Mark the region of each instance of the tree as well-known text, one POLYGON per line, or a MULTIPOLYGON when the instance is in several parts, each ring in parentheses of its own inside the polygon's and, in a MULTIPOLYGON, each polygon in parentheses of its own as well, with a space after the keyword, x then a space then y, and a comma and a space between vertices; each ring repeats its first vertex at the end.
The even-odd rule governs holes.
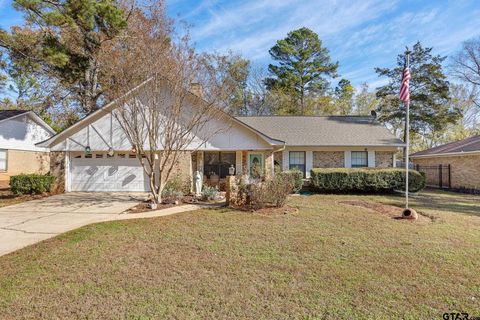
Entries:
POLYGON ((248 115, 248 96, 247 83, 250 72, 250 61, 244 58, 240 55, 229 51, 228 54, 223 55, 217 53, 205 55, 213 68, 217 69, 218 76, 222 78, 221 82, 230 87, 225 91, 231 93, 231 95, 224 98, 224 103, 230 113, 237 115, 248 115))
POLYGON ((345 79, 341 79, 335 89, 334 94, 336 113, 339 113, 341 115, 348 115, 352 114, 353 108, 353 99, 355 92, 355 88, 351 85, 350 81, 345 79))
POLYGON ((338 66, 338 62, 334 63, 331 62, 328 49, 322 46, 322 43, 317 34, 308 28, 303 27, 299 29, 289 32, 286 38, 278 41, 269 51, 272 58, 279 65, 269 64, 269 70, 273 77, 265 80, 268 88, 271 90, 281 90, 285 95, 290 95, 291 99, 292 108, 288 113, 305 115, 307 112, 307 95, 321 95, 325 92, 329 85, 326 77, 336 77, 336 73, 338 66))
MULTIPOLYGON (((443 71, 442 63, 446 58, 432 54, 432 48, 423 48, 419 41, 414 45, 410 60, 410 126, 412 133, 424 134, 442 131, 446 125, 454 123, 460 118, 460 111, 455 107, 449 105, 450 96, 449 91, 449 84, 443 71)), ((403 53, 397 56, 397 66, 391 69, 387 68, 376 68, 375 70, 380 77, 389 77, 389 83, 377 89, 376 96, 381 100, 377 110, 379 113, 379 119, 393 128, 396 133, 404 132, 405 108, 404 104, 399 100, 399 91, 401 83, 402 73, 405 67, 405 56, 403 53)))
POLYGON ((224 84, 225 79, 218 74, 216 68, 212 67, 208 56, 197 54, 190 45, 187 36, 172 40, 173 35, 169 29, 169 24, 165 22, 165 9, 162 2, 133 12, 133 16, 123 36, 119 37, 112 53, 115 58, 108 69, 108 74, 112 81, 108 94, 111 99, 117 99, 118 106, 113 113, 136 152, 139 161, 149 179, 150 190, 153 201, 162 202, 162 192, 166 183, 172 175, 177 162, 183 153, 195 151, 213 136, 228 129, 229 117, 218 106, 222 99, 232 93, 223 91, 231 87, 224 84))
POLYGON ((102 102, 103 94, 105 89, 101 81, 103 70, 100 59, 100 55, 104 46, 115 38, 127 24, 124 12, 116 3, 110 0, 84 1, 52 0, 16 0, 13 5, 18 10, 24 13, 27 25, 23 27, 13 27, 10 33, 0 31, 0 45, 7 50, 10 59, 17 67, 22 72, 35 75, 39 78, 51 79, 54 83, 59 85, 66 92, 62 96, 70 95, 79 106, 84 114, 88 114, 97 109, 102 102))
POLYGON ((376 96, 375 92, 370 92, 369 87, 367 83, 362 83, 360 92, 355 96, 355 113, 358 115, 370 115, 372 110, 376 110, 379 103, 379 99, 376 96))
MULTIPOLYGON (((450 66, 453 76, 462 81, 471 87, 472 92, 478 92, 480 85, 480 37, 463 42, 462 50, 456 54, 453 58, 450 66)), ((473 101, 476 106, 480 108, 480 99, 478 94, 475 94, 473 101)))

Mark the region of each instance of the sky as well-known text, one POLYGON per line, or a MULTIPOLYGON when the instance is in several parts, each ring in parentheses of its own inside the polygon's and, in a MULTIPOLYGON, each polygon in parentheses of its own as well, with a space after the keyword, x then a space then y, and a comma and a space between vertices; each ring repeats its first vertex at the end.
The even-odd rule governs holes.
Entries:
MULTIPOLYGON (((250 59, 254 66, 266 68, 271 61, 268 51, 276 41, 285 37, 289 31, 302 27, 308 27, 317 33, 325 46, 329 49, 332 61, 339 61, 339 77, 349 79, 357 88, 366 81, 372 89, 385 83, 385 79, 378 78, 374 71, 374 67, 392 67, 396 61, 396 56, 418 40, 425 46, 434 48, 434 53, 449 56, 459 50, 463 41, 480 36, 480 0, 333 0, 232 0, 228 1, 210 0, 167 0, 168 15, 176 20, 179 27, 183 21, 190 25, 191 38, 200 51, 217 52, 223 53, 231 50, 250 59)), ((0 27, 7 29, 11 26, 22 23, 22 16, 11 7, 11 0, 0 0, 0 27)))

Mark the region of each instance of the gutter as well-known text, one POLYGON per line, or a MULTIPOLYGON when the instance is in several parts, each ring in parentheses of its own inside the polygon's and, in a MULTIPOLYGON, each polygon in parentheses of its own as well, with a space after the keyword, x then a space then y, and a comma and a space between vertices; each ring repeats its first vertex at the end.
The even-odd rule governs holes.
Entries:
POLYGON ((459 156, 466 156, 479 154, 480 156, 480 150, 478 151, 474 151, 460 152, 456 152, 437 154, 417 155, 411 155, 410 158, 431 158, 440 157, 459 156))

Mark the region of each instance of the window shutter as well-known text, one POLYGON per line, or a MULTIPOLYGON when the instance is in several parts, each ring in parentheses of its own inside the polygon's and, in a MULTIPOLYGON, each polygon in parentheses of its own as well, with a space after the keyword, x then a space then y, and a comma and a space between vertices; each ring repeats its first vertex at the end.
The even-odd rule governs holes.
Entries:
POLYGON ((351 168, 351 151, 345 151, 344 158, 345 164, 345 168, 351 168))
POLYGON ((306 151, 306 178, 310 178, 310 172, 313 167, 313 152, 311 151, 306 151))
POLYGON ((7 169, 7 151, 5 150, 0 150, 0 171, 6 171, 7 169))
POLYGON ((375 160, 375 151, 368 151, 368 167, 376 167, 375 160))

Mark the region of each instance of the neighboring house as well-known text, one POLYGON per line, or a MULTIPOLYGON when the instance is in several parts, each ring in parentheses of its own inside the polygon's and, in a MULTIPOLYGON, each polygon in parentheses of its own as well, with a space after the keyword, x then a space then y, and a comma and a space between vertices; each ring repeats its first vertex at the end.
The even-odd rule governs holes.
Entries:
POLYGON ((36 146, 35 144, 51 137, 55 134, 54 130, 48 125, 32 111, 16 110, 0 110, 0 188, 8 187, 10 176, 22 173, 45 173, 49 171, 50 167, 49 148, 36 146))
MULTIPOLYGON (((469 189, 480 190, 480 134, 466 139, 449 143, 412 154, 411 159, 417 169, 427 172, 427 183, 433 185, 438 184, 438 178, 444 176, 443 179, 449 182, 449 187, 460 189, 469 189), (444 174, 448 171, 448 174, 444 174)), ((443 186, 448 186, 444 181, 443 186)))
MULTIPOLYGON (((183 179, 190 179, 193 172, 197 170, 203 173, 207 183, 218 183, 229 174, 229 168, 234 167, 236 175, 259 173, 264 176, 274 175, 274 164, 285 170, 295 167, 300 168, 308 179, 310 169, 316 167, 392 167, 395 163, 395 154, 404 144, 371 117, 233 117, 226 115, 222 124, 217 118, 208 126, 217 127, 228 127, 227 131, 214 136, 206 141, 202 139, 203 133, 196 133, 197 142, 184 152, 176 167, 176 174, 182 175, 183 179)), ((113 113, 118 106, 115 101, 39 145, 50 149, 53 166, 52 171, 64 185, 66 191, 149 191, 148 180, 128 140, 113 113), (87 146, 92 150, 91 155, 84 152, 87 146), (114 152, 113 157, 107 153, 110 147, 114 152)), ((193 107, 202 100, 194 94, 189 102, 193 107)))

